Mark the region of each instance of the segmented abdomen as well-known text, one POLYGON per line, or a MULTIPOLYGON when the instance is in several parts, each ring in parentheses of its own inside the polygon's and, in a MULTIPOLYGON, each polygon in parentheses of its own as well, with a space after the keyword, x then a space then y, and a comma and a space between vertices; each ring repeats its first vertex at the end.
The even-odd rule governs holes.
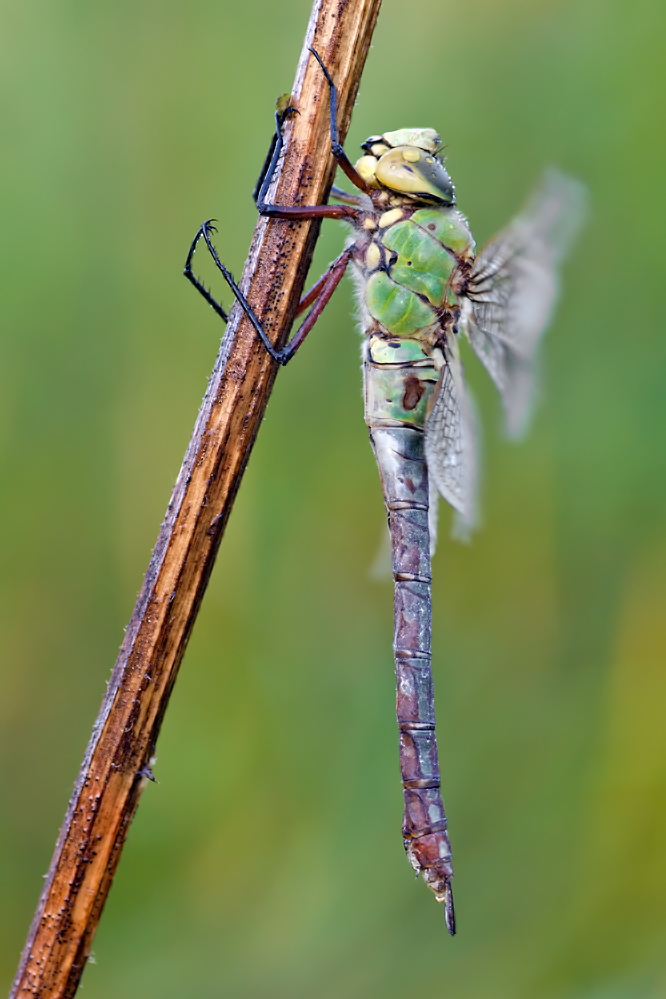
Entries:
POLYGON ((428 475, 423 446, 427 404, 438 376, 433 361, 415 340, 390 341, 373 335, 365 344, 364 369, 366 404, 366 420, 378 464, 391 535, 394 585, 394 651, 397 686, 396 706, 400 737, 400 762, 404 800, 403 836, 407 855, 414 870, 425 878, 439 900, 445 903, 448 929, 454 933, 451 852, 440 788, 431 664, 431 588, 428 475))

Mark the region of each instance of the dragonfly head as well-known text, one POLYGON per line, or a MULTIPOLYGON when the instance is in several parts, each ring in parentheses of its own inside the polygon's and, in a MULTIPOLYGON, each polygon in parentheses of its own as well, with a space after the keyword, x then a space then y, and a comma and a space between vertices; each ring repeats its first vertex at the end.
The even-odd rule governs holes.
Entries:
POLYGON ((440 159, 435 154, 441 143, 439 135, 432 129, 403 129, 376 136, 372 136, 361 145, 365 155, 356 163, 356 169, 369 186, 378 189, 385 188, 420 202, 451 205, 455 204, 454 186, 440 159))

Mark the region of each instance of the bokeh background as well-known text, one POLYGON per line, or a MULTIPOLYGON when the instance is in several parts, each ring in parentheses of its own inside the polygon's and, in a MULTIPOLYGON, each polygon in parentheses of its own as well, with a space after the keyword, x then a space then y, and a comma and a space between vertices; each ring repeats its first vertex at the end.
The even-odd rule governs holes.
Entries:
MULTIPOLYGON (((496 395, 477 363, 467 363, 485 426, 484 526, 467 547, 443 538, 435 559, 435 666, 444 789, 455 855, 459 935, 448 939, 439 907, 411 875, 402 849, 391 650, 391 589, 367 575, 382 534, 382 502, 361 413, 358 343, 347 282, 295 363, 280 374, 165 721, 155 770, 160 784, 146 788, 82 982, 88 999, 234 996, 240 999, 393 999, 406 994, 461 999, 652 999, 666 995, 666 579, 666 434, 664 40, 666 9, 660 0, 476 0, 385 0, 349 135, 351 151, 370 133, 408 125, 433 125, 444 135, 460 202, 482 243, 515 212, 545 164, 555 164, 583 179, 590 189, 590 220, 565 267, 562 301, 545 346, 543 399, 530 438, 516 447, 502 440, 496 395)), ((273 101, 290 86, 309 11, 309 0, 239 4, 227 0, 5 0, 1 9, 2 136, 0 441, 1 681, 0 966, 9 986, 74 779, 217 351, 222 326, 180 275, 187 244, 203 218, 219 217, 221 255, 239 273, 256 219, 250 194, 270 136, 273 101)), ((340 225, 325 223, 314 266, 320 268, 339 251, 340 225)))

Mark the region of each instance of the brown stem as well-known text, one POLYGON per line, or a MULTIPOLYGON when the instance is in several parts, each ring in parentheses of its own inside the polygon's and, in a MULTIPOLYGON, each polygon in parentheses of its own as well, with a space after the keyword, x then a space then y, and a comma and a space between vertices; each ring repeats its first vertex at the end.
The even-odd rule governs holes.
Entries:
MULTIPOLYGON (((278 368, 237 306, 232 311, 226 333, 107 692, 93 730, 10 996, 68 999, 76 991, 121 852, 123 843, 147 776, 139 771, 149 766, 167 703, 278 368)), ((285 156, 269 196, 282 204, 323 203, 329 191, 335 169, 332 157, 321 153, 329 148, 327 85, 309 48, 315 46, 339 86, 339 128, 345 136, 381 0, 315 0, 291 98, 300 113, 292 116, 285 129, 285 156)), ((240 286, 278 348, 285 343, 309 266, 320 222, 289 222, 259 219, 240 286)))

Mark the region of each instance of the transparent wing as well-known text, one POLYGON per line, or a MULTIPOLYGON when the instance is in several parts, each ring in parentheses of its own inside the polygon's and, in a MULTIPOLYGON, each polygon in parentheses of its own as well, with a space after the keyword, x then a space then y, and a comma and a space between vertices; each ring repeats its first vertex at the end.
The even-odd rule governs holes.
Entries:
POLYGON ((473 349, 488 371, 500 392, 504 406, 507 432, 510 437, 518 437, 525 430, 530 416, 537 378, 537 358, 533 354, 523 357, 493 334, 487 333, 477 325, 469 311, 462 324, 473 349))
MULTIPOLYGON (((456 344, 452 342, 445 350, 445 361, 435 391, 434 403, 425 426, 425 453, 430 479, 440 493, 459 514, 459 529, 457 533, 462 536, 469 532, 475 521, 476 452, 473 414, 466 391, 456 344)), ((435 498, 431 494, 431 508, 436 511, 435 498)))
POLYGON ((552 313, 558 290, 557 266, 576 234, 584 217, 585 191, 581 183, 555 170, 548 170, 522 211, 504 230, 481 250, 474 263, 467 295, 469 300, 464 319, 464 326, 473 349, 488 371, 501 393, 506 415, 508 432, 512 437, 520 434, 527 422, 534 389, 534 362, 536 347, 552 313))

